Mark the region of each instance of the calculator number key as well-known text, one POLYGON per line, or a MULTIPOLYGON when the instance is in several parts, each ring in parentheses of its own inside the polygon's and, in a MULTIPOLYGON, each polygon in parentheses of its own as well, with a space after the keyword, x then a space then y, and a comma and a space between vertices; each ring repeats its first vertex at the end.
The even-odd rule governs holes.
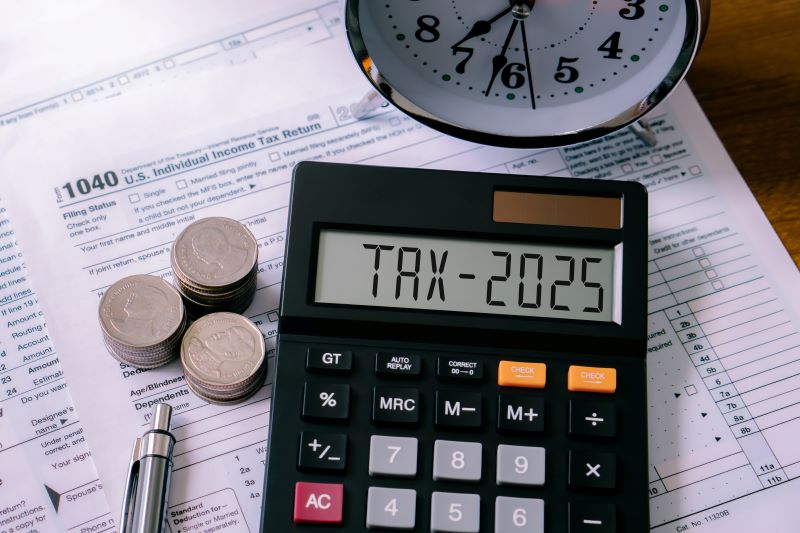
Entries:
POLYGON ((345 467, 346 444, 347 439, 345 434, 328 434, 312 432, 300 432, 300 447, 298 461, 298 468, 302 471, 327 470, 334 471, 343 471, 345 467))
POLYGON ((476 494, 470 494, 439 492, 433 492, 431 503, 431 524, 430 528, 432 533, 478 533, 480 525, 480 497, 476 494))
POLYGON ((496 479, 497 485, 542 486, 545 482, 545 449, 540 447, 533 447, 509 445, 499 445, 497 449, 497 466, 496 479))
POLYGON ((569 485, 573 487, 603 489, 613 489, 616 485, 616 474, 617 466, 616 455, 609 453, 570 450, 569 455, 569 485))
POLYGON ((435 481, 454 481, 477 482, 481 480, 482 460, 482 443, 440 440, 436 440, 434 446, 433 472, 432 476, 435 481))
POLYGON ((366 525, 367 529, 398 529, 409 530, 414 528, 416 513, 416 491, 411 489, 402 489, 371 487, 368 489, 366 525))
POLYGON ((302 415, 303 419, 317 419, 346 420, 349 415, 349 402, 350 386, 347 384, 326 384, 312 383, 306 382, 304 388, 302 415))
POLYGON ((504 497, 496 497, 495 504, 495 533, 544 533, 544 501, 540 499, 504 497))
POLYGON ((417 438, 411 437, 385 436, 373 435, 370 440, 369 463, 369 476, 415 477, 417 472, 417 464, 418 442, 417 438))

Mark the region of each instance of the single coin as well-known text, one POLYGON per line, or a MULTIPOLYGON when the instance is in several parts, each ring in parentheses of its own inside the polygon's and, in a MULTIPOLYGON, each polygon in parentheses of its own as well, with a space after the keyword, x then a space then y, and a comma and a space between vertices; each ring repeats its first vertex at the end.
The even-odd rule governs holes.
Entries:
POLYGON ((173 286, 159 277, 148 275, 134 275, 123 278, 112 285, 104 294, 99 304, 99 318, 103 333, 114 343, 132 348, 148 348, 166 343, 179 331, 185 320, 185 314, 180 294, 173 286))
POLYGON ((245 317, 234 313, 219 312, 206 315, 200 318, 189 327, 184 335, 180 351, 182 365, 186 376, 210 389, 219 389, 234 388, 249 384, 252 377, 258 374, 265 362, 265 344, 263 336, 258 327, 245 317))
POLYGON ((175 275, 193 284, 208 288, 228 287, 236 284, 250 273, 257 261, 258 248, 256 239, 250 231, 238 221, 222 217, 209 217, 194 222, 185 228, 175 241, 172 254, 175 275))

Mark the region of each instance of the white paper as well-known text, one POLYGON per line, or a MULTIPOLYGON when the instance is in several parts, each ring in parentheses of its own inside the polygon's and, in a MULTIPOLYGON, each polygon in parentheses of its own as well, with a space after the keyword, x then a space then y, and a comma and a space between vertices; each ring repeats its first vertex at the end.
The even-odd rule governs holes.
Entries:
MULTIPOLYGON (((777 533, 797 531, 791 506, 800 496, 800 462, 797 370, 800 355, 797 271, 685 85, 651 116, 660 142, 655 149, 644 148, 627 130, 580 146, 537 151, 490 148, 450 139, 419 125, 390 108, 365 121, 353 122, 346 104, 359 100, 367 86, 353 68, 345 43, 337 41, 303 50, 308 60, 293 75, 262 80, 264 70, 253 64, 241 66, 240 77, 207 75, 201 92, 181 92, 179 87, 97 104, 71 116, 65 112, 0 137, 0 147, 9 150, 0 164, 4 192, 56 345, 112 506, 117 507, 130 441, 146 421, 132 390, 154 398, 175 394, 179 440, 170 511, 176 513, 200 505, 226 505, 253 530, 257 529, 268 406, 268 387, 242 408, 205 407, 176 381, 151 392, 147 388, 179 377, 177 364, 130 377, 105 353, 94 317, 101 290, 123 275, 147 272, 168 276, 168 246, 191 216, 231 215, 249 225, 261 243, 258 297, 248 312, 272 341, 278 303, 288 187, 292 165, 301 160, 319 159, 376 164, 638 180, 650 190, 649 389, 651 522, 657 532, 696 530, 711 532, 751 531, 769 527, 777 533), (149 178, 71 200, 65 197, 64 183, 112 169, 121 177, 142 173, 149 178), (225 147, 255 145, 222 161, 213 162, 214 145, 226 141, 225 147), (182 172, 166 167, 205 155, 210 159, 182 172)), ((184 526, 198 524, 196 511, 186 511, 184 526)))
POLYGON ((0 531, 65 531, 79 526, 95 532, 113 529, 113 520, 85 438, 85 432, 72 401, 54 344, 50 338, 44 317, 36 295, 32 288, 17 239, 3 200, 0 196, 0 322, 0 438, 0 531))
POLYGON ((297 0, 290 2, 251 0, 173 0, 169 2, 146 0, 127 2, 100 0, 83 0, 65 3, 55 0, 36 0, 22 3, 0 2, 0 127, 13 128, 25 121, 41 118, 60 110, 82 106, 105 99, 120 96, 197 72, 257 60, 278 46, 301 48, 307 44, 328 41, 343 33, 341 0, 297 0))

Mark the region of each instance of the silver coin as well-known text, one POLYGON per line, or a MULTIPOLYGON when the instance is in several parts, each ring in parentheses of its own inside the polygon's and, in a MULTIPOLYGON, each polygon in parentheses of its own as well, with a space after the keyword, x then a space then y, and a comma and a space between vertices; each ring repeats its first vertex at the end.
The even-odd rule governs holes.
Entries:
POLYGON ((186 375, 210 388, 223 387, 239 384, 258 374, 265 362, 265 341, 260 331, 248 318, 232 313, 220 312, 206 315, 196 321, 189 327, 184 335, 180 351, 181 363, 186 375))
POLYGON ((257 261, 258 250, 257 241, 251 232, 240 222, 225 217, 209 217, 194 222, 185 228, 175 241, 171 254, 173 261, 173 271, 176 276, 193 284, 208 288, 226 287, 235 284, 247 276, 252 270, 257 261))
POLYGON ((159 345, 168 341, 179 332, 185 319, 184 309, 180 294, 172 285, 158 277, 147 275, 134 275, 123 278, 112 285, 104 294, 99 304, 99 318, 102 331, 115 343, 133 348, 145 348, 159 345))
POLYGON ((201 389, 191 382, 187 380, 186 383, 187 387, 198 397, 209 403, 219 405, 229 405, 242 402, 253 396, 261 387, 261 383, 249 390, 245 391, 237 396, 230 398, 220 398, 216 396, 207 394, 201 389))

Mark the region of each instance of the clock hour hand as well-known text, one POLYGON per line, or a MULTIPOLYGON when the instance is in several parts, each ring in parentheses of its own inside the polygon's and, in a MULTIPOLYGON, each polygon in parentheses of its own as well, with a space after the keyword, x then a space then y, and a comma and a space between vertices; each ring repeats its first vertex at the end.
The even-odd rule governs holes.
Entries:
POLYGON ((487 34, 491 31, 492 24, 511 11, 512 7, 508 7, 490 19, 488 20, 482 20, 476 21, 466 36, 450 47, 454 49, 465 42, 475 37, 487 34))
POLYGON ((484 92, 485 96, 489 96, 491 88, 497 76, 508 62, 506 54, 515 30, 520 21, 514 19, 512 23, 500 53, 492 58, 492 74, 488 86, 484 92))

